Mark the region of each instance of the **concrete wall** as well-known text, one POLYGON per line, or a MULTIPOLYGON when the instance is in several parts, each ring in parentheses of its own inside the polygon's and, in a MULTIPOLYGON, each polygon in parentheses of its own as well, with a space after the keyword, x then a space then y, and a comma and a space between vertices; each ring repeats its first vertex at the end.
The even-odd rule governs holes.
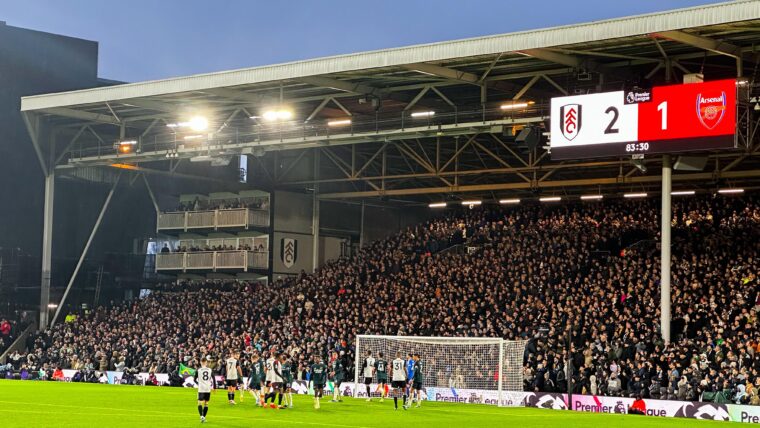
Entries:
POLYGON ((313 194, 275 191, 273 201, 273 224, 274 228, 273 251, 273 276, 276 280, 277 276, 297 274, 302 271, 313 272, 313 194), (285 246, 291 242, 293 246, 293 256, 289 259, 285 253, 285 246))

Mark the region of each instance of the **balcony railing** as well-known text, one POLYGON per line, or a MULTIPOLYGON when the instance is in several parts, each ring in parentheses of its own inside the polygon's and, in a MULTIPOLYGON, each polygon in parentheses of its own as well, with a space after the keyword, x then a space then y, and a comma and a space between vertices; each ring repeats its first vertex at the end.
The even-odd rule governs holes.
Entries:
POLYGON ((246 208, 226 209, 200 211, 172 212, 158 213, 157 230, 180 230, 185 231, 197 229, 239 228, 260 227, 269 227, 270 221, 269 210, 265 209, 246 208))
POLYGON ((189 252, 181 253, 160 253, 156 255, 156 271, 206 271, 229 270, 229 269, 246 271, 253 270, 266 270, 269 266, 269 253, 265 252, 238 250, 230 251, 189 252))

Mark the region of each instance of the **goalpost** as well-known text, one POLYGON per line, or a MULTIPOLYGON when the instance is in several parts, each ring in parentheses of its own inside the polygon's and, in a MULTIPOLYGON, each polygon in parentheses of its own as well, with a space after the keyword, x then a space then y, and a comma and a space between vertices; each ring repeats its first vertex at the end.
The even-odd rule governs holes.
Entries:
POLYGON ((354 397, 366 395, 362 386, 363 378, 362 367, 368 350, 372 351, 372 355, 376 360, 381 352, 388 363, 395 359, 398 351, 405 360, 409 353, 418 353, 422 362, 423 386, 427 398, 439 401, 494 404, 504 406, 511 402, 509 392, 523 392, 523 357, 527 341, 510 341, 499 338, 467 338, 357 335, 355 355, 354 397))

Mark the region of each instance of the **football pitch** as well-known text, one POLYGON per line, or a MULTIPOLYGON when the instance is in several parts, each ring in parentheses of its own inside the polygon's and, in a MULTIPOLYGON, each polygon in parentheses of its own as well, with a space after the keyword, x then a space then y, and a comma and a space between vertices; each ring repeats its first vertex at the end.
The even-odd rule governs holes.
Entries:
MULTIPOLYGON (((601 426, 624 427, 678 427, 727 426, 735 423, 684 419, 586 413, 528 408, 497 408, 493 406, 426 402, 419 408, 394 411, 392 399, 381 403, 376 400, 368 403, 362 399, 345 398, 343 403, 330 403, 328 399, 323 399, 321 409, 315 411, 311 398, 303 395, 295 397, 295 408, 282 410, 257 408, 249 394, 241 404, 237 393, 238 405, 232 406, 227 403, 225 389, 213 392, 206 427, 343 427, 347 428, 396 426, 448 428, 463 427, 597 427, 601 426)), ((201 426, 197 412, 196 390, 187 388, 180 388, 0 380, 0 426, 7 428, 14 427, 186 427, 201 426)))

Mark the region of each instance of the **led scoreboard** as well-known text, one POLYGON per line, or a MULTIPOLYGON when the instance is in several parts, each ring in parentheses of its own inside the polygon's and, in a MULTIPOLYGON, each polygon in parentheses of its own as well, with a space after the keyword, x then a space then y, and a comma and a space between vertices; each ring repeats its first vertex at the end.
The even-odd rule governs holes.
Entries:
POLYGON ((552 98, 551 103, 551 159, 581 159, 585 158, 657 153, 684 152, 731 148, 735 147, 736 113, 736 81, 732 79, 698 83, 655 87, 650 90, 622 91, 552 98))

